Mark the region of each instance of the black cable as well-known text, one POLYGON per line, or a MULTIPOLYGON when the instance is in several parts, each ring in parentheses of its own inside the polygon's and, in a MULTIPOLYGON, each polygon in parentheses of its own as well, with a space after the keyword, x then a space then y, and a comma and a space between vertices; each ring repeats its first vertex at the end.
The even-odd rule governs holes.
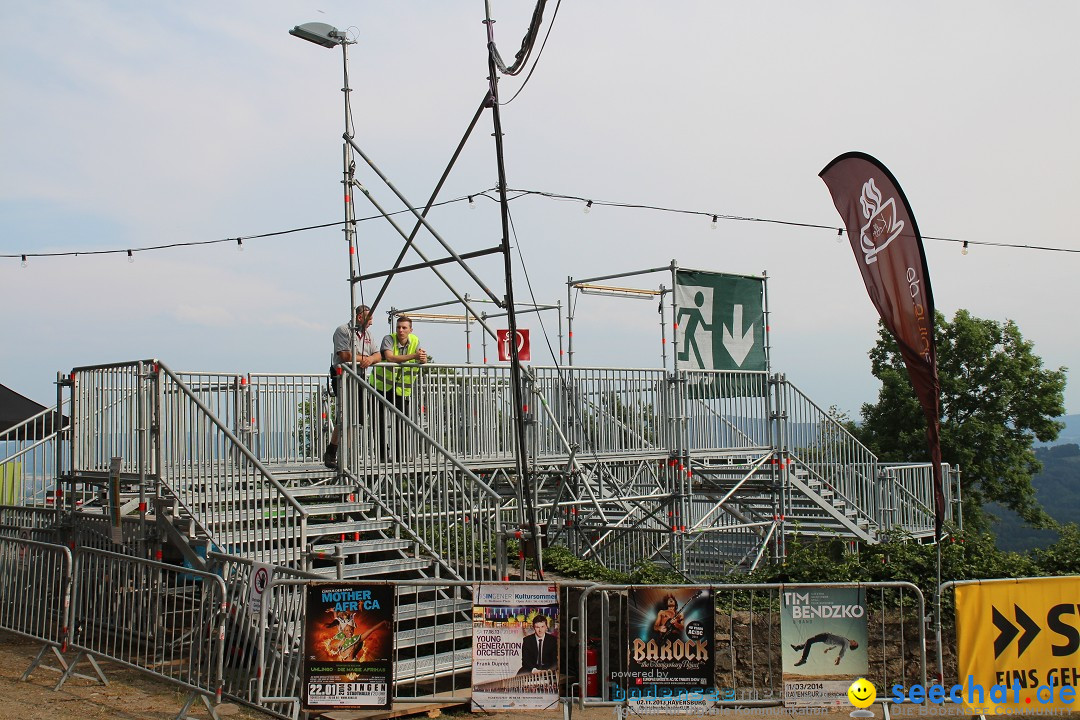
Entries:
MULTIPOLYGON (((121 254, 131 252, 142 252, 187 247, 201 246, 266 238, 344 225, 344 220, 271 232, 210 240, 181 242, 137 247, 115 249, 24 253, 0 254, 3 258, 38 257, 64 257, 68 256, 121 254)), ((468 200, 470 197, 483 196, 491 189, 463 196, 436 203, 431 207, 438 207, 468 200)), ((385 218, 383 213, 355 219, 354 223, 363 222, 385 218)), ((386 214, 390 216, 411 213, 409 209, 405 209, 386 214)))
POLYGON ((561 4, 561 0, 557 0, 556 6, 554 11, 544 39, 537 53, 536 59, 529 71, 529 72, 522 84, 511 98, 504 103, 499 104, 504 106, 508 105, 518 97, 528 83, 538 65, 539 61, 550 35, 561 4))
MULTIPOLYGON (((534 190, 508 189, 507 193, 516 193, 506 199, 513 201, 529 196, 536 196, 566 202, 591 203, 596 206, 651 210, 662 212, 737 221, 773 224, 813 229, 822 229, 843 234, 847 231, 841 227, 810 223, 691 210, 644 204, 595 200, 584 197, 534 190)), ((217 244, 279 236, 342 225, 344 220, 279 231, 212 240, 183 242, 149 246, 101 250, 25 253, 0 253, 0 258, 60 257, 71 256, 117 254, 217 244)), ((937 236, 923 235, 923 239, 973 246, 981 246, 1068 253, 1080 253, 1080 249, 1074 248, 1008 243, 937 236)), ((431 207, 438 207, 481 197, 498 202, 488 194, 495 188, 484 190, 437 203, 431 207)), ((380 214, 356 219, 357 223, 386 217, 380 214)), ((392 216, 412 212, 406 209, 386 214, 392 216)))
MULTIPOLYGON (((846 229, 842 227, 785 220, 733 215, 708 211, 690 210, 645 204, 597 200, 589 198, 535 190, 507 189, 518 194, 514 199, 529 195, 533 195, 561 201, 589 203, 593 206, 601 206, 634 209, 642 209, 670 213, 737 221, 750 222, 835 231, 841 233, 846 233, 846 229)), ((1080 249, 1048 246, 1022 245, 989 241, 971 240, 938 236, 922 235, 922 239, 964 244, 984 246, 1072 253, 1080 253, 1080 249)))
POLYGON ((513 76, 519 74, 526 64, 534 46, 542 21, 547 0, 537 0, 529 26, 524 37, 520 48, 516 54, 514 64, 510 66, 506 66, 494 42, 489 43, 489 50, 496 66, 502 74, 513 76))

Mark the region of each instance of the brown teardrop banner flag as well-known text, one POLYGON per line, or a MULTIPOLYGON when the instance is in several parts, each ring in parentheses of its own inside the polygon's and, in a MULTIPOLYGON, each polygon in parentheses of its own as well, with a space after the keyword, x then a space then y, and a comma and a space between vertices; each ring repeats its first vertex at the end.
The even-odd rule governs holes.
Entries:
POLYGON ((945 510, 940 447, 940 387, 938 377, 934 328, 934 304, 921 236, 907 200, 893 175, 876 159, 863 153, 851 152, 835 158, 819 174, 826 184, 845 225, 852 248, 870 298, 887 328, 898 344, 913 386, 927 420, 927 437, 933 470, 935 506, 935 538, 940 539, 945 510))

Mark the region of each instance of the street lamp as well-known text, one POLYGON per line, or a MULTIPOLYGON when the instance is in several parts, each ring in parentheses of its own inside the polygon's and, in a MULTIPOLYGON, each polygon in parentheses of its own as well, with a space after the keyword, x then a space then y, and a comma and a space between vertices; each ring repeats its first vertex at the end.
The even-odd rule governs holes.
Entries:
MULTIPOLYGON (((342 90, 344 97, 345 141, 343 145, 343 195, 345 210, 345 225, 344 230, 348 247, 350 275, 350 324, 355 324, 355 309, 356 305, 355 290, 358 274, 358 259, 355 247, 355 209, 352 190, 355 184, 353 151, 349 142, 353 137, 353 126, 350 99, 347 47, 356 42, 349 39, 345 33, 328 24, 319 22, 312 22, 296 26, 288 32, 291 35, 326 48, 341 47, 343 53, 344 83, 342 90)), ((353 370, 357 369, 354 361, 353 370)))
POLYGON ((347 38, 334 27, 325 23, 314 22, 296 26, 289 33, 289 34, 328 48, 348 44, 347 38))

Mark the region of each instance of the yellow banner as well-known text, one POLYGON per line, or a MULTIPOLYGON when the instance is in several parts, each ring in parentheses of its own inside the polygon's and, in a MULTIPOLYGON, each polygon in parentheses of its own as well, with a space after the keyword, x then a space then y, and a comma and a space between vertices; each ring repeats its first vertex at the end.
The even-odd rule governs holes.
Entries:
POLYGON ((21 463, 14 461, 6 463, 0 463, 0 505, 11 505, 21 503, 21 463))
POLYGON ((1080 710, 1075 687, 1080 684, 1080 576, 1037 578, 955 586, 959 681, 962 686, 965 709, 973 714, 1022 710, 1029 714, 1051 709, 1080 710))

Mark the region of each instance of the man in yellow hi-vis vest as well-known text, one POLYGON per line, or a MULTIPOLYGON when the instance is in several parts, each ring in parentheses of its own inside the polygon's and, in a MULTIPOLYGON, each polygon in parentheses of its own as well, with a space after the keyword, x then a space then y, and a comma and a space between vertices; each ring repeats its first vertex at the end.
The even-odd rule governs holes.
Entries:
MULTIPOLYGON (((406 316, 398 316, 396 323, 396 334, 384 337, 381 346, 382 362, 397 363, 399 367, 376 367, 373 374, 373 386, 379 392, 402 413, 408 416, 414 376, 414 365, 427 363, 427 352, 420 346, 419 339, 412 332, 412 320, 406 316)), ((404 428, 401 423, 391 421, 392 433, 397 439, 392 443, 397 449, 399 457, 402 450, 404 428)), ((380 430, 383 422, 379 422, 380 430)))

